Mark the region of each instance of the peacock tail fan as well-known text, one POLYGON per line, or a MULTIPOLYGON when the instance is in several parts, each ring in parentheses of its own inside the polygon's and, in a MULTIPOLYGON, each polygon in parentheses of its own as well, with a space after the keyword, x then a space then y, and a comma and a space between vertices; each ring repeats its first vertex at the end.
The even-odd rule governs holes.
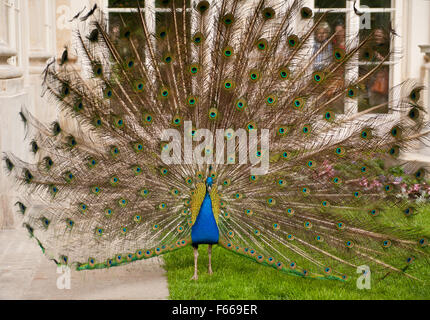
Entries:
MULTIPOLYGON (((420 97, 421 87, 406 83, 389 91, 389 100, 378 105, 361 105, 361 111, 335 112, 338 101, 357 106, 359 98, 366 94, 366 85, 395 55, 390 51, 376 59, 372 34, 351 36, 343 48, 331 45, 334 35, 314 51, 314 33, 325 21, 327 13, 314 13, 299 1, 245 1, 235 0, 201 1, 191 8, 187 0, 165 1, 156 4, 177 13, 158 16, 157 27, 152 29, 138 0, 135 16, 119 16, 117 23, 108 27, 103 15, 98 9, 76 33, 76 49, 83 68, 81 73, 69 62, 48 65, 44 75, 44 91, 56 103, 64 116, 53 124, 44 125, 24 110, 20 113, 28 131, 35 163, 27 163, 10 154, 5 154, 5 165, 25 191, 17 205, 26 227, 47 255, 60 264, 76 266, 78 270, 110 267, 163 254, 192 244, 191 231, 206 193, 205 181, 209 176, 215 181, 210 196, 220 235, 220 246, 257 262, 297 276, 343 280, 355 273, 358 266, 366 264, 384 273, 401 273, 409 277, 407 266, 416 259, 427 259, 428 233, 411 222, 420 209, 416 201, 402 195, 402 186, 394 176, 380 177, 393 163, 399 164, 399 155, 418 143, 427 141, 426 123, 420 97), (330 54, 321 64, 321 53, 328 50, 330 54), (349 70, 360 70, 351 77, 343 76, 349 70), (261 145, 251 138, 261 134, 261 145), (270 148, 263 148, 264 141, 270 141, 270 148), (385 108, 389 113, 374 115, 385 108), (399 227, 399 221, 411 227, 399 227)), ((426 170, 413 163, 408 163, 413 181, 425 181, 426 170)))

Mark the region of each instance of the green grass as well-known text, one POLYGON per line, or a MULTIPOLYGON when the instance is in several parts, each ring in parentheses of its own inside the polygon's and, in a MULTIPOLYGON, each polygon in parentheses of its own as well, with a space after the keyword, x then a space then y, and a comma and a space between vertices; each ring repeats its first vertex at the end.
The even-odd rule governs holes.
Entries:
MULTIPOLYGON (((337 299, 345 300, 356 299, 382 300, 395 299, 430 299, 430 281, 422 282, 411 280, 399 274, 391 274, 381 281, 381 274, 372 274, 371 290, 359 290, 355 283, 360 274, 351 274, 347 282, 324 280, 305 279, 284 274, 274 269, 260 265, 226 250, 214 245, 212 263, 214 273, 211 277, 207 272, 208 261, 207 246, 200 245, 199 250, 199 278, 196 282, 191 280, 194 268, 193 247, 188 247, 168 254, 164 256, 167 273, 170 299, 177 300, 196 300, 203 299, 210 300, 214 299, 261 300, 267 299, 276 300, 295 300, 318 299, 330 300, 337 299)), ((430 264, 423 260, 416 260, 409 269, 408 273, 417 277, 430 279, 430 264)), ((412 225, 420 226, 428 233, 430 229, 430 206, 425 206, 414 219, 412 225)))
MULTIPOLYGON (((193 274, 193 248, 189 247, 165 255, 165 267, 167 271, 170 299, 177 300, 210 300, 214 299, 227 300, 233 299, 242 300, 298 300, 321 299, 329 300, 336 299, 346 300, 353 299, 430 299, 430 285, 408 279, 400 275, 390 275, 382 281, 378 281, 378 277, 372 281, 370 290, 359 290, 356 286, 356 277, 352 274, 347 282, 324 280, 305 279, 280 273, 274 269, 260 265, 240 256, 234 254, 218 246, 214 246, 212 262, 214 274, 210 276, 207 272, 208 258, 206 246, 201 245, 199 249, 199 279, 195 281, 190 280, 193 274)), ((413 274, 429 273, 429 264, 417 262, 411 267, 413 274)))

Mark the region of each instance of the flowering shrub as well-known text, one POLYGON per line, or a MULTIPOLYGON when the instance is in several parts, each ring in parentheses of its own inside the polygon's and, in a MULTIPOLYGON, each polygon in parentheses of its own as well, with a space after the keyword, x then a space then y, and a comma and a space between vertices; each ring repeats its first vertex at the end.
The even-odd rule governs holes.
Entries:
POLYGON ((401 167, 397 166, 386 170, 382 161, 373 161, 366 163, 366 169, 374 174, 368 174, 373 178, 369 178, 364 175, 357 177, 357 173, 360 169, 357 163, 352 162, 350 166, 340 165, 333 166, 327 159, 321 165, 315 174, 315 178, 324 178, 331 179, 336 176, 339 175, 347 179, 349 185, 354 186, 359 186, 367 191, 380 191, 386 184, 391 184, 401 189, 401 197, 413 199, 421 199, 430 198, 430 184, 424 180, 418 180, 412 175, 405 173, 401 167))

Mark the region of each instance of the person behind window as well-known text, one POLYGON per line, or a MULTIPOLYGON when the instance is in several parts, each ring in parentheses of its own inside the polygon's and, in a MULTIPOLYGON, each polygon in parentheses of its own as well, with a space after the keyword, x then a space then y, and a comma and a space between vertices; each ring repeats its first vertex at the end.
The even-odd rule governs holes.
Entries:
POLYGON ((345 26, 343 22, 344 21, 338 21, 335 26, 335 31, 334 29, 335 34, 335 38, 333 40, 333 46, 336 48, 346 49, 345 38, 346 33, 345 30, 345 26))
MULTIPOLYGON (((345 50, 346 46, 345 41, 346 41, 345 34, 346 36, 344 21, 337 21, 334 28, 335 35, 332 41, 333 45, 333 49, 338 48, 345 50)), ((344 66, 340 66, 337 70, 333 75, 335 79, 331 85, 331 89, 328 93, 333 96, 338 90, 342 89, 345 84, 345 70, 344 66)), ((344 111, 344 98, 340 98, 332 103, 332 107, 333 111, 341 113, 345 112, 344 111)))
POLYGON ((322 70, 332 62, 333 47, 332 43, 327 43, 330 36, 331 30, 330 26, 327 22, 323 22, 315 29, 315 42, 313 48, 313 52, 314 56, 323 46, 325 47, 321 51, 316 57, 314 61, 314 69, 319 71, 322 70))
MULTIPOLYGON (((369 105, 374 106, 386 103, 388 101, 389 79, 389 74, 388 69, 384 66, 377 72, 371 77, 367 85, 368 94, 369 98, 369 105)), ((388 38, 385 31, 382 27, 377 27, 373 32, 373 36, 372 47, 374 58, 374 62, 378 63, 383 60, 389 53, 389 43, 388 38)))

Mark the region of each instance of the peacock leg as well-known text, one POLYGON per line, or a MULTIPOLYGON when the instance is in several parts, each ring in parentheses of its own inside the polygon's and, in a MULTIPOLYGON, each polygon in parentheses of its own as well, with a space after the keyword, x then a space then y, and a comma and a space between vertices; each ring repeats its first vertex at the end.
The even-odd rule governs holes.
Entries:
POLYGON ((212 245, 209 245, 208 248, 209 263, 208 272, 211 276, 213 273, 211 265, 211 259, 212 249, 212 245))
POLYGON ((194 276, 190 279, 193 280, 198 280, 198 276, 197 272, 198 273, 197 269, 198 257, 198 248, 194 247, 194 276))

